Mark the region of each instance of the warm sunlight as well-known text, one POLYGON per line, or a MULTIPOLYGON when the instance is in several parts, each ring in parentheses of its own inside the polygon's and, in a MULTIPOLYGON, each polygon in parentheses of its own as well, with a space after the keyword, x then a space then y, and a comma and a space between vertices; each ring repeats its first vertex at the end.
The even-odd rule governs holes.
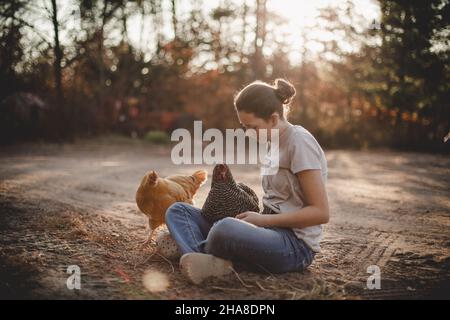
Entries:
MULTIPOLYGON (((285 43, 287 47, 287 52, 291 63, 296 64, 301 61, 301 52, 306 47, 309 52, 313 54, 322 50, 323 46, 320 41, 336 40, 349 50, 353 50, 353 45, 343 40, 345 35, 329 30, 325 30, 319 18, 322 9, 329 7, 345 9, 346 2, 337 3, 331 0, 267 0, 267 10, 271 13, 267 18, 267 28, 274 35, 272 41, 268 41, 265 46, 263 52, 265 56, 271 56, 275 48, 273 41, 285 43)), ((142 19, 142 13, 134 8, 134 3, 128 3, 125 7, 129 12, 126 24, 127 36, 132 44, 143 51, 147 60, 151 59, 151 54, 156 47, 154 22, 150 19, 142 19)), ((379 4, 373 0, 353 0, 348 2, 353 6, 354 23, 356 28, 365 28, 375 21, 379 21, 379 4)), ((82 38, 83 28, 76 22, 77 10, 74 0, 61 2, 61 11, 60 16, 64 19, 67 30, 62 30, 60 37, 63 44, 68 43, 73 35, 78 33, 82 38)), ((242 25, 239 21, 244 2, 248 5, 254 4, 247 0, 234 0, 229 2, 236 10, 227 22, 238 21, 231 24, 227 30, 222 30, 223 36, 232 40, 240 36, 242 25)), ((169 2, 162 2, 162 19, 164 23, 161 33, 167 40, 173 37, 174 32, 171 20, 171 7, 169 2)), ((112 19, 109 27, 115 27, 105 40, 110 44, 117 44, 121 39, 119 28, 123 28, 123 22, 112 19)), ((223 1, 215 0, 210 0, 202 2, 201 10, 205 16, 210 16, 211 11, 223 5, 223 1)), ((256 21, 250 17, 247 22, 249 24, 243 49, 251 50, 251 44, 255 36, 253 28, 256 21)), ((190 1, 180 1, 177 5, 176 12, 183 17, 187 17, 193 8, 190 1)), ((39 24, 43 31, 41 35, 47 41, 51 41, 52 26, 49 22, 38 20, 39 24)), ((201 64, 205 62, 202 57, 208 59, 205 54, 200 53, 196 63, 201 64)), ((40 40, 31 31, 27 30, 37 44, 40 40)), ((217 26, 217 22, 210 19, 211 26, 217 26)), ((35 13, 30 13, 32 20, 35 13)), ((216 67, 213 63, 206 65, 216 67)))
POLYGON ((41 300, 152 300, 158 303, 146 313, 166 317, 219 314, 218 301, 228 301, 226 315, 256 315, 273 309, 277 318, 286 318, 288 304, 277 305, 278 300, 291 300, 294 310, 304 310, 295 300, 444 299, 450 298, 450 95, 449 0, 9 0, 0 2, 0 299, 41 300), (215 300, 215 308, 208 309, 207 300, 215 300), (163 300, 172 300, 167 309, 163 300))
MULTIPOLYGON (((321 40, 340 39, 343 35, 327 32, 322 29, 318 20, 320 9, 330 6, 336 6, 336 2, 331 0, 318 0, 314 1, 306 0, 267 0, 267 10, 274 13, 268 19, 267 24, 268 28, 273 28, 276 33, 281 36, 281 40, 288 44, 290 49, 288 54, 292 63, 298 63, 301 58, 301 50, 304 45, 312 52, 319 52, 323 47, 314 40, 321 40)), ((128 28, 130 40, 138 47, 143 43, 151 49, 155 45, 152 39, 152 26, 147 20, 142 27, 141 15, 134 15, 129 19, 128 28), (141 35, 141 30, 145 31, 141 35)), ((353 0, 355 13, 361 16, 358 22, 361 28, 368 26, 374 19, 379 20, 379 7, 377 2, 372 0, 353 0)), ((222 1, 214 0, 207 0, 202 7, 205 13, 206 13, 219 6, 222 1)), ((191 9, 188 2, 181 2, 178 8, 178 12, 186 12, 191 9)), ((169 38, 173 36, 173 29, 169 23, 165 25, 164 32, 165 36, 169 38)), ((231 1, 238 10, 242 7, 245 0, 236 0, 231 1)), ((247 33, 247 39, 250 43, 254 37, 254 32, 251 27, 247 33)), ((269 46, 265 46, 264 55, 271 55, 273 51, 273 47, 269 46)), ((232 26, 235 32, 239 34, 241 25, 239 23, 232 26)), ((168 11, 164 18, 169 22, 170 18, 168 11)))
MULTIPOLYGON (((318 20, 320 13, 320 9, 325 8, 332 5, 336 6, 336 1, 328 0, 317 0, 313 1, 305 0, 284 0, 280 1, 274 0, 269 0, 267 4, 269 9, 277 13, 281 16, 286 18, 286 26, 280 26, 280 28, 287 38, 287 42, 291 44, 291 52, 288 54, 292 62, 296 63, 300 61, 302 48, 305 44, 311 52, 316 52, 322 49, 322 46, 313 40, 324 39, 328 40, 334 38, 338 41, 343 35, 328 32, 322 29, 318 20)), ((378 4, 374 1, 370 0, 357 0, 353 1, 355 14, 361 15, 361 19, 360 23, 369 25, 374 19, 379 20, 378 4)))

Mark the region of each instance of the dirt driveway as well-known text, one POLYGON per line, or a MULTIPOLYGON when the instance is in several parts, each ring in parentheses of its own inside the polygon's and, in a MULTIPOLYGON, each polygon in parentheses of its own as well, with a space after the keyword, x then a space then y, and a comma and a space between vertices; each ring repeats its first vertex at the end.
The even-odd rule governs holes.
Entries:
MULTIPOLYGON (((36 144, 2 148, 0 152, 0 297, 5 298, 61 298, 128 299, 145 298, 168 299, 229 299, 374 298, 450 298, 450 158, 444 156, 383 151, 369 152, 334 150, 326 151, 329 168, 328 190, 333 217, 326 228, 322 251, 307 272, 278 275, 266 273, 255 274, 242 271, 220 280, 212 280, 199 287, 191 285, 179 273, 177 263, 166 260, 155 254, 151 248, 143 249, 136 244, 146 237, 146 220, 135 205, 134 194, 141 177, 147 170, 155 169, 162 175, 178 173, 187 174, 200 167, 212 172, 209 166, 174 166, 170 160, 170 149, 127 139, 109 137, 63 145, 36 144), (150 292, 143 286, 142 279, 146 271, 157 272, 169 287, 161 292, 150 292), (68 290, 66 285, 68 265, 78 265, 81 270, 81 290, 68 290), (367 267, 377 265, 381 272, 381 289, 367 290, 367 267)), ((262 196, 258 168, 231 166, 236 179, 248 183, 262 196)), ((209 189, 209 182, 200 190, 196 204, 202 204, 209 189)))

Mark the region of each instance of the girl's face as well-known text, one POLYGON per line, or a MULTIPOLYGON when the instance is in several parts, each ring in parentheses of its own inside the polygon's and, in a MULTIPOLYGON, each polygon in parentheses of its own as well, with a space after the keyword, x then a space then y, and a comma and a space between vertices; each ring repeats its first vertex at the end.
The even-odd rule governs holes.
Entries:
POLYGON ((267 139, 270 139, 271 135, 271 130, 278 124, 279 116, 277 113, 272 114, 269 119, 263 119, 256 116, 252 113, 248 113, 243 111, 238 111, 238 117, 241 125, 244 130, 249 129, 254 129, 257 134, 256 138, 259 142, 260 136, 260 130, 267 130, 267 139))

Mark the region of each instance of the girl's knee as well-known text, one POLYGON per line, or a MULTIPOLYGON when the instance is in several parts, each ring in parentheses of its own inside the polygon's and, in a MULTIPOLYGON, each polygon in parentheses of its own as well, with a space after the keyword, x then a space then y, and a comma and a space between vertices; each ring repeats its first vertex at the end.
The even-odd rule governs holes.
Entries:
POLYGON ((207 243, 204 250, 208 253, 215 254, 219 253, 221 251, 231 243, 236 240, 235 237, 235 232, 236 224, 240 222, 238 219, 230 217, 226 217, 215 223, 211 228, 208 234, 207 243))
POLYGON ((233 237, 233 234, 236 229, 236 226, 239 222, 239 220, 235 218, 230 217, 226 217, 215 223, 212 227, 209 233, 208 237, 215 239, 217 238, 222 240, 229 239, 233 237))
POLYGON ((186 205, 188 204, 181 202, 176 202, 169 206, 169 207, 166 211, 165 218, 166 224, 173 222, 175 217, 185 213, 186 211, 186 205))

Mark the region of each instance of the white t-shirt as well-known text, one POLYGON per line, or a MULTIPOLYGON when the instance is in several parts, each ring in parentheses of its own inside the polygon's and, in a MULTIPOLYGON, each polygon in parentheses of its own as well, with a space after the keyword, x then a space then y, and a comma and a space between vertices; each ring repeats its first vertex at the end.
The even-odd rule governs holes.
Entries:
MULTIPOLYGON (((298 125, 290 125, 279 137, 279 168, 277 173, 273 175, 264 175, 262 179, 262 186, 265 193, 262 200, 264 204, 276 212, 281 213, 297 212, 305 206, 304 194, 301 189, 296 173, 310 169, 317 169, 321 170, 321 175, 326 186, 328 172, 327 163, 324 152, 317 141, 310 132, 303 127, 298 125)), ((322 225, 317 225, 304 228, 292 228, 298 238, 302 239, 313 251, 320 252, 320 244, 323 230, 322 225)))

